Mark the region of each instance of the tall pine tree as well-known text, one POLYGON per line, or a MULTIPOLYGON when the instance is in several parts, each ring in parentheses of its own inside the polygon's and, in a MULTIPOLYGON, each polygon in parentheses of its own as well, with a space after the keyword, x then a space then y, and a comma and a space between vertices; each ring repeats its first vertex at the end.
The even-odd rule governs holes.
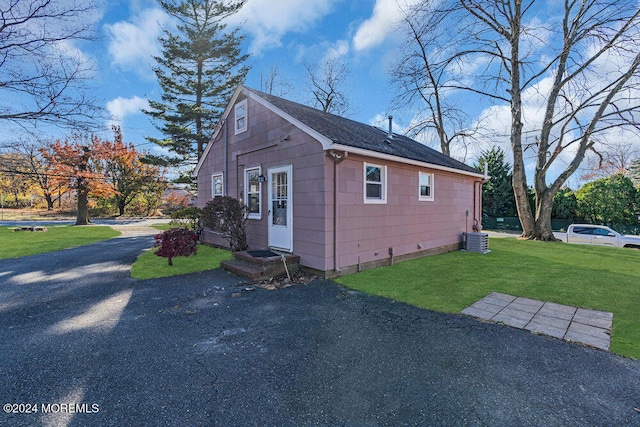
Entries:
POLYGON ((159 40, 162 46, 162 56, 154 58, 158 64, 154 69, 163 93, 160 101, 149 100, 150 109, 145 111, 156 123, 158 129, 165 137, 160 139, 151 137, 146 138, 176 154, 172 157, 152 157, 148 159, 153 163, 167 165, 181 165, 192 163, 201 156, 225 107, 235 87, 243 82, 249 69, 244 63, 249 55, 241 53, 240 45, 246 36, 239 33, 239 28, 228 30, 223 20, 238 11, 247 0, 157 0, 161 7, 178 22, 175 35, 165 28, 159 40))

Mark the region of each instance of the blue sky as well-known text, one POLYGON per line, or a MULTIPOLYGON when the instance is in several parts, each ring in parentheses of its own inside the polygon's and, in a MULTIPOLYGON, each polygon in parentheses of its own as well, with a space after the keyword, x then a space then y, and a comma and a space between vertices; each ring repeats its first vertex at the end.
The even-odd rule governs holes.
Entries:
MULTIPOLYGON (((399 14, 395 0, 304 0, 250 0, 233 19, 230 25, 241 25, 246 37, 244 49, 252 55, 248 61, 252 68, 245 84, 259 90, 261 73, 267 73, 273 67, 277 67, 280 77, 292 87, 285 97, 305 104, 311 98, 306 83, 305 63, 315 64, 327 58, 338 58, 346 64, 350 73, 345 89, 352 108, 351 119, 384 126, 393 92, 390 88, 388 69, 393 62, 399 37, 395 30, 399 14)), ((152 56, 160 53, 157 39, 160 34, 160 25, 170 25, 170 21, 153 0, 135 0, 131 1, 108 1, 97 27, 102 40, 81 47, 86 54, 95 60, 97 72, 96 81, 99 93, 109 111, 122 127, 124 139, 146 149, 155 149, 145 141, 145 136, 159 136, 148 117, 140 112, 148 99, 159 100, 161 93, 151 68, 154 63, 152 56)), ((398 117, 398 125, 403 119, 398 117)))
MULTIPOLYGON (((261 74, 277 67, 280 77, 292 88, 283 97, 306 104, 312 99, 307 84, 306 63, 317 64, 328 58, 336 59, 345 64, 350 73, 344 88, 351 107, 348 116, 360 122, 386 127, 389 113, 394 114, 394 131, 401 132, 415 119, 416 110, 394 111, 390 109, 394 94, 389 71, 397 63, 405 39, 398 29, 402 8, 407 8, 421 0, 248 0, 240 12, 230 18, 229 26, 240 26, 246 37, 243 49, 251 55, 247 63, 252 67, 245 84, 259 90, 261 74)), ((147 106, 147 99, 160 100, 161 92, 152 69, 155 64, 153 57, 161 54, 158 40, 163 26, 171 28, 172 22, 154 0, 103 0, 102 5, 96 5, 93 15, 85 18, 94 20, 98 41, 76 43, 70 51, 94 64, 93 81, 96 96, 113 119, 104 123, 103 137, 111 138, 110 125, 114 123, 121 125, 125 141, 135 143, 140 149, 159 153, 159 148, 146 140, 147 136, 162 137, 148 117, 140 111, 147 106)), ((486 140, 467 151, 453 149, 452 156, 471 164, 475 162, 480 151, 499 145, 511 156, 508 136, 510 123, 509 105, 480 102, 461 91, 461 102, 475 121, 480 119, 489 132, 486 140)), ((540 7, 531 12, 529 48, 532 62, 544 59, 546 46, 552 32, 548 29, 557 25, 559 3, 554 0, 543 0, 540 7)), ((533 140, 542 120, 545 101, 554 71, 550 70, 523 93, 524 137, 533 140)), ((600 76, 610 72, 611 64, 616 64, 622 58, 604 58, 585 85, 601 86, 600 76)), ((630 141, 640 150, 640 141, 636 135, 621 133, 610 137, 614 141, 630 141)), ((530 183, 534 167, 535 152, 525 152, 530 183)), ((580 186, 580 171, 567 183, 574 189, 580 186)), ((427 136, 420 139, 435 148, 435 138, 427 136)), ((549 174, 557 173, 566 166, 560 161, 549 174)), ((57 129, 58 133, 44 137, 66 136, 57 129)), ((480 62, 467 65, 482 67, 480 62)))

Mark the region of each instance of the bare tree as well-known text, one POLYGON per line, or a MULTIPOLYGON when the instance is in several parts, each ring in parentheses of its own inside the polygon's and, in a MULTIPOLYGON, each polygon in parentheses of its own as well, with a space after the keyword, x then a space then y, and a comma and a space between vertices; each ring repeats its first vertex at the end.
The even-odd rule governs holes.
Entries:
POLYGON ((450 41, 449 30, 439 24, 448 16, 442 13, 434 13, 433 6, 429 1, 403 11, 403 17, 399 28, 404 34, 406 41, 401 48, 400 61, 391 71, 392 80, 397 89, 393 109, 410 109, 417 111, 407 129, 407 134, 414 137, 435 132, 442 153, 451 157, 451 147, 460 144, 466 153, 469 144, 476 141, 481 131, 480 122, 474 122, 471 116, 458 106, 450 89, 455 79, 452 69, 456 64, 449 61, 446 55, 450 41))
POLYGON ((91 40, 91 18, 94 13, 95 4, 79 0, 62 1, 46 0, 8 0, 0 3, 0 120, 11 122, 24 126, 30 123, 51 123, 57 125, 78 127, 92 122, 101 112, 94 100, 86 95, 87 83, 91 76, 92 67, 79 52, 73 44, 79 40, 91 40))
POLYGON ((348 77, 349 73, 348 69, 345 64, 341 63, 334 59, 328 59, 317 66, 309 64, 305 64, 307 72, 308 87, 313 97, 311 102, 313 107, 323 111, 339 115, 344 115, 350 110, 350 105, 344 91, 344 86, 348 77))
POLYGON ((443 16, 437 26, 449 28, 450 44, 456 50, 447 54, 447 62, 458 66, 460 73, 445 86, 450 90, 461 90, 489 101, 496 107, 509 107, 514 193, 524 238, 554 240, 551 228, 552 198, 583 162, 587 152, 605 142, 612 143, 611 136, 622 129, 638 134, 638 124, 634 117, 640 110, 640 11, 635 0, 566 0, 562 2, 503 0, 489 2, 480 0, 431 1, 433 11, 443 16), (530 148, 535 160, 534 180, 535 206, 533 211, 529 203, 524 153, 525 148, 530 148), (533 144, 523 143, 524 128, 538 131, 533 144))
POLYGON ((281 97, 292 91, 292 85, 287 80, 283 78, 278 67, 273 65, 272 65, 267 72, 260 71, 260 90, 271 95, 281 97))
POLYGON ((592 149, 592 153, 587 155, 586 166, 587 172, 582 175, 581 179, 585 181, 595 179, 608 177, 615 174, 627 174, 632 163, 640 155, 640 151, 632 143, 626 142, 605 146, 602 150, 592 149))

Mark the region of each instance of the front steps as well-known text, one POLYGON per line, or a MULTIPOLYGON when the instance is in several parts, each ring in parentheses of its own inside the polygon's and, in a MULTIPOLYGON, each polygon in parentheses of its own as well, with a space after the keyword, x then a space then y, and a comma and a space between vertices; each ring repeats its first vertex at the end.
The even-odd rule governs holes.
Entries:
MULTIPOLYGON (((225 261, 221 262, 220 266, 224 269, 234 274, 246 277, 254 281, 263 280, 286 274, 285 267, 281 255, 273 253, 273 256, 252 256, 251 253, 258 254, 271 251, 241 251, 233 253, 233 260, 225 261)), ((291 254, 284 254, 288 270, 290 274, 299 269, 299 264, 300 256, 291 254)))

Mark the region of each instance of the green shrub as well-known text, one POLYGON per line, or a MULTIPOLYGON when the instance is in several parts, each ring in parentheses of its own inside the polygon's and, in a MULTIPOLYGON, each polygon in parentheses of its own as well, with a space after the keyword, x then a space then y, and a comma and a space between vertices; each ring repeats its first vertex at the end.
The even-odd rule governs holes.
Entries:
POLYGON ((172 221, 169 223, 171 227, 178 228, 182 228, 187 229, 193 231, 197 231, 201 229, 200 223, 200 219, 202 211, 200 208, 193 206, 195 207, 188 207, 177 210, 171 213, 172 221))

